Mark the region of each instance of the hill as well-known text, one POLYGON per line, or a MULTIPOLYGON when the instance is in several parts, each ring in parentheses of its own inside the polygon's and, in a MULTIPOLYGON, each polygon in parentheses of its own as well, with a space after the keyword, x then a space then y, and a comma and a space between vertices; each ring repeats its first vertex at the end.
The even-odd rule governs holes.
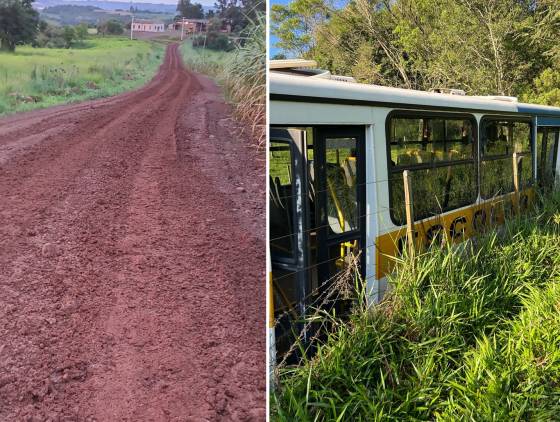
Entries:
MULTIPOLYGON (((48 6, 40 11, 41 18, 52 24, 59 25, 75 25, 81 23, 93 24, 95 25, 111 19, 120 21, 124 24, 131 22, 131 14, 129 9, 117 10, 106 10, 95 6, 89 5, 85 6, 79 5, 65 4, 67 5, 60 5, 48 6)), ((156 12, 148 10, 139 10, 134 13, 135 18, 146 18, 158 20, 164 22, 172 21, 175 15, 174 13, 168 13, 156 12)))
MULTIPOLYGON (((48 7, 63 5, 89 6, 110 11, 128 10, 132 7, 139 10, 167 14, 176 14, 176 4, 150 3, 133 2, 117 1, 95 0, 37 0, 34 4, 38 10, 42 10, 48 7)), ((205 12, 214 8, 211 6, 202 6, 205 12)))

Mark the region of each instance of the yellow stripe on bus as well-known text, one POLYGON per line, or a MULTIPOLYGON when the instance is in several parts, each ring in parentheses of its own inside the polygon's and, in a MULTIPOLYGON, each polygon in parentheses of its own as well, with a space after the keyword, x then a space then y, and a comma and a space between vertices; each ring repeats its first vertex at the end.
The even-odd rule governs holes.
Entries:
MULTIPOLYGON (((518 201, 516 196, 513 192, 488 201, 455 211, 414 223, 416 250, 423 250, 435 241, 458 243, 471 237, 486 227, 501 225, 508 216, 515 214, 518 201)), ((395 263, 393 257, 400 256, 406 246, 406 226, 376 238, 376 275, 377 279, 383 278, 393 270, 395 263)), ((525 211, 534 200, 535 192, 533 187, 519 193, 521 212, 525 211)))

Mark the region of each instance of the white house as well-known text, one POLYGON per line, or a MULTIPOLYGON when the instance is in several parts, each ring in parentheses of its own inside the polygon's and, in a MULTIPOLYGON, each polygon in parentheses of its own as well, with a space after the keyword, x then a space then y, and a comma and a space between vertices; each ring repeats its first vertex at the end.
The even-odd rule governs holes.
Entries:
POLYGON ((135 22, 132 24, 132 30, 135 32, 164 32, 165 28, 163 23, 149 20, 138 19, 133 21, 135 22))

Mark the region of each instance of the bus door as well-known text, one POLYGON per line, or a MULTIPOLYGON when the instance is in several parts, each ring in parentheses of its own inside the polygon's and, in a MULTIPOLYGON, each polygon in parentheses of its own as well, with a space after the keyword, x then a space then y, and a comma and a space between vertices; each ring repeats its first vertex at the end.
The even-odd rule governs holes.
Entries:
MULTIPOLYGON (((319 293, 324 298, 328 297, 328 302, 344 307, 344 286, 338 284, 344 280, 337 280, 337 275, 352 273, 348 268, 352 265, 363 276, 365 265, 365 251, 361 252, 365 242, 365 126, 319 126, 314 129, 314 154, 313 167, 310 173, 315 187, 315 208, 314 229, 310 238, 311 250, 311 266, 314 270, 312 277, 319 293), (329 293, 324 293, 328 289, 337 289, 329 293)), ((354 287, 352 280, 345 280, 351 283, 350 290, 354 287)))
POLYGON ((307 186, 306 163, 306 130, 296 128, 271 128, 269 148, 269 242, 272 277, 272 298, 274 307, 276 346, 279 360, 288 351, 298 336, 303 335, 302 342, 307 343, 306 333, 302 329, 306 314, 306 302, 310 292, 307 274, 308 254, 306 243, 307 229, 307 186))
POLYGON ((541 187, 550 188, 554 185, 556 174, 558 150, 560 127, 539 127, 537 133, 537 148, 538 154, 537 158, 538 162, 537 166, 538 170, 538 182, 541 187))

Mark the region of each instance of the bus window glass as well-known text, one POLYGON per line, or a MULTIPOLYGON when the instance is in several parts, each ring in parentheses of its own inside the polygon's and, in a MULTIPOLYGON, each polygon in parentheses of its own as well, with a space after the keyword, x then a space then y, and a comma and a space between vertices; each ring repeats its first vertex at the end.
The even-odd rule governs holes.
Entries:
POLYGON ((516 121, 504 119, 484 119, 482 124, 481 153, 481 196, 486 199, 511 192, 514 188, 513 177, 513 152, 518 153, 518 169, 520 184, 520 188, 525 188, 531 185, 533 181, 533 166, 531 140, 531 127, 529 122, 516 121))
POLYGON ((356 166, 356 138, 326 138, 325 142, 326 154, 326 179, 327 212, 328 222, 331 230, 331 234, 339 234, 357 229, 358 216, 357 199, 356 166))
POLYGON ((432 216, 473 203, 476 199, 478 191, 477 184, 477 172, 475 162, 475 152, 474 121, 469 118, 457 117, 439 117, 435 115, 402 117, 397 115, 388 120, 390 159, 390 191, 391 213, 394 223, 401 225, 405 223, 404 191, 402 174, 405 169, 410 170, 414 202, 414 216, 416 220, 432 216))
POLYGON ((481 196, 487 199, 507 193, 512 192, 514 188, 513 179, 513 165, 512 158, 509 157, 500 159, 481 161, 481 196))
POLYGON ((421 118, 411 117, 403 118, 397 117, 390 120, 390 140, 391 160, 393 166, 408 166, 418 164, 427 164, 438 162, 473 159, 473 135, 472 124, 470 120, 446 118, 421 118))
POLYGON ((270 246, 271 254, 281 257, 292 257, 294 252, 295 235, 293 231, 293 218, 292 165, 292 155, 289 143, 271 140, 269 150, 269 166, 270 182, 269 197, 270 223, 270 246))
MULTIPOLYGON (((426 169, 410 170, 414 208, 414 216, 416 220, 430 217, 446 211, 464 206, 474 202, 477 196, 477 186, 476 173, 473 164, 458 164, 460 165, 446 166, 426 169)), ((403 172, 393 173, 390 183, 391 187, 391 201, 393 205, 392 211, 394 222, 401 225, 406 223, 403 172)))
POLYGON ((539 128, 537 136, 538 162, 538 176, 540 185, 544 187, 551 187, 554 182, 558 150, 559 134, 559 128, 539 128))

